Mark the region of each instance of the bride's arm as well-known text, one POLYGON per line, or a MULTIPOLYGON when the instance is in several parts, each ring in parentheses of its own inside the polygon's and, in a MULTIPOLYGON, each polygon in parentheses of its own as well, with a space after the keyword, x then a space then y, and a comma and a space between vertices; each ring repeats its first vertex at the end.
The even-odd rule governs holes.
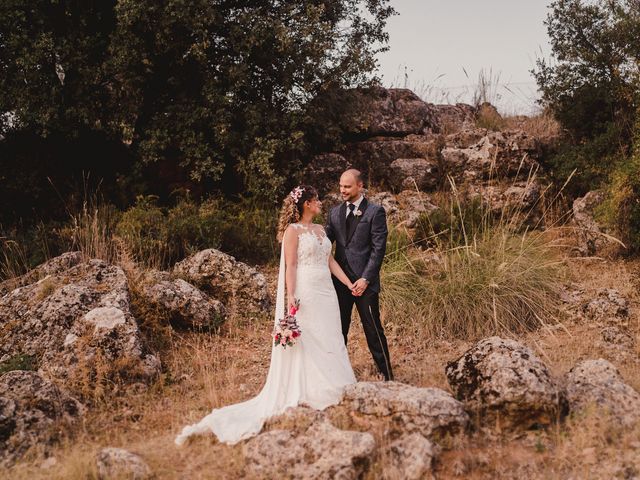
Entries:
POLYGON ((287 312, 294 303, 297 261, 297 256, 298 236, 293 227, 288 226, 283 236, 285 263, 285 277, 288 306, 287 312))
POLYGON ((334 255, 329 255, 329 268, 332 274, 341 282, 345 285, 351 290, 353 287, 353 283, 349 279, 333 256, 334 255))

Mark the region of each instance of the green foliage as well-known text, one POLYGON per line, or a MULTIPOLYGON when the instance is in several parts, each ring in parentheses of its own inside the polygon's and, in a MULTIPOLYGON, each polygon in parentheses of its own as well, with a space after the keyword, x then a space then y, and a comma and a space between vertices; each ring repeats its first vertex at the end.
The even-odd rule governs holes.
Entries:
POLYGON ((467 232, 476 232, 488 227, 493 218, 488 213, 487 209, 483 208, 481 197, 477 196, 468 201, 464 201, 456 204, 455 200, 449 197, 441 203, 441 207, 431 212, 422 213, 418 219, 414 241, 418 244, 430 246, 438 244, 454 247, 465 244, 467 232))
POLYGON ((599 219, 609 225, 626 246, 628 254, 636 254, 640 252, 640 112, 639 110, 634 130, 633 147, 631 155, 618 162, 610 175, 606 190, 606 199, 596 210, 596 214, 599 219))
POLYGON ((638 87, 640 56, 640 11, 637 0, 613 0, 605 2, 593 2, 581 0, 556 0, 550 4, 551 11, 545 22, 556 62, 550 63, 543 59, 538 59, 533 73, 542 92, 542 103, 550 106, 555 116, 575 142, 593 138, 603 133, 609 128, 608 124, 615 121, 630 130, 635 109, 634 96, 638 87))
POLYGON ((388 17, 395 13, 386 0, 303 0, 298 2, 205 0, 182 1, 130 0, 95 2, 63 2, 14 0, 0 5, 0 112, 12 112, 0 118, 0 133, 5 135, 16 129, 26 129, 46 138, 51 132, 63 131, 68 139, 79 135, 85 129, 99 130, 118 144, 127 144, 139 167, 162 164, 162 168, 145 170, 151 174, 167 174, 206 186, 230 184, 239 175, 236 192, 248 191, 272 200, 299 168, 302 159, 314 149, 306 135, 335 142, 337 126, 326 123, 331 116, 316 114, 342 108, 331 91, 374 82, 375 55, 384 49, 389 36, 383 31, 388 17), (317 133, 325 127, 329 133, 323 136, 317 133))
POLYGON ((11 357, 5 361, 0 363, 0 375, 10 371, 19 370, 36 370, 36 357, 32 355, 24 354, 19 354, 11 357))
POLYGON ((122 239, 136 259, 149 266, 165 269, 189 255, 206 248, 216 248, 232 255, 241 261, 252 263, 269 263, 278 255, 276 238, 277 210, 254 201, 242 199, 238 202, 212 198, 198 204, 186 197, 180 198, 175 206, 170 208, 158 207, 155 196, 138 197, 137 204, 124 212, 116 228, 116 235, 122 239))
POLYGON ((611 171, 618 162, 625 156, 626 146, 620 142, 625 133, 619 124, 613 122, 608 124, 604 132, 578 143, 567 142, 560 145, 556 151, 552 152, 544 159, 543 164, 551 176, 555 179, 556 183, 562 185, 575 169, 575 173, 567 187, 567 192, 575 196, 580 196, 593 189, 598 188, 606 182, 611 171))

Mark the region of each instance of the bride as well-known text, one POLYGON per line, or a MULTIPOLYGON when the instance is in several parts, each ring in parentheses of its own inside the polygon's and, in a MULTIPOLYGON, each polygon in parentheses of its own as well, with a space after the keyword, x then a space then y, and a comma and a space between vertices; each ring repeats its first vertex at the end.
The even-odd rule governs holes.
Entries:
POLYGON ((303 185, 295 188, 285 199, 281 210, 277 238, 282 242, 274 324, 285 315, 284 291, 286 287, 288 311, 297 298, 300 302, 296 317, 302 333, 294 346, 284 349, 280 346, 272 346, 270 365, 265 384, 258 395, 246 401, 214 410, 197 423, 185 426, 175 440, 176 445, 182 445, 189 436, 213 432, 220 442, 233 444, 259 433, 266 419, 282 412, 288 407, 304 404, 321 410, 340 401, 345 386, 356 382, 342 335, 338 298, 331 279, 331 273, 352 290, 353 285, 331 254, 331 242, 326 235, 323 227, 312 223, 312 218, 321 212, 321 205, 317 192, 313 187, 303 185))

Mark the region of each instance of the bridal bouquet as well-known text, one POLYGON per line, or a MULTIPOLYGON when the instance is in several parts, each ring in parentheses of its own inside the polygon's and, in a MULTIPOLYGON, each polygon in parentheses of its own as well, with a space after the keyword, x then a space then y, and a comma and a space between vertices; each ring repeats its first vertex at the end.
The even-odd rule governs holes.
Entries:
POLYGON ((284 318, 279 320, 273 332, 274 340, 274 345, 280 345, 284 348, 295 345, 296 339, 302 334, 297 322, 295 315, 298 311, 300 302, 296 299, 288 314, 284 318))

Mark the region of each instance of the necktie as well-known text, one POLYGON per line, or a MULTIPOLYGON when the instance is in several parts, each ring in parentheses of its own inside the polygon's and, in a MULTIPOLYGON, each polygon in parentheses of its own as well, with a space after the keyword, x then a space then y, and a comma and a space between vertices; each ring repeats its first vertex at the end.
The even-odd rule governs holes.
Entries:
POLYGON ((347 230, 347 235, 350 236, 354 219, 355 219, 354 211, 356 207, 355 204, 351 203, 348 206, 349 212, 347 216, 346 222, 347 230))

